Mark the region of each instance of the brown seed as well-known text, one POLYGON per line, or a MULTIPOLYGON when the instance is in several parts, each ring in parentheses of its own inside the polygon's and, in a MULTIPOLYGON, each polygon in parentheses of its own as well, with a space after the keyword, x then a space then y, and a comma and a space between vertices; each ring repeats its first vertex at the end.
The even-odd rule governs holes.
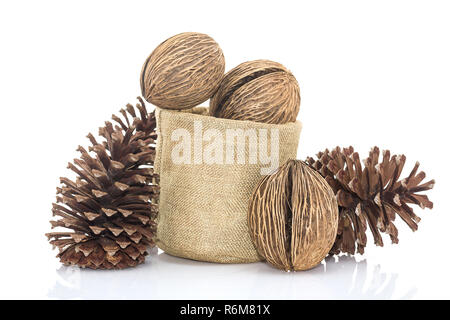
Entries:
POLYGON ((153 51, 144 64, 141 73, 141 88, 142 94, 147 101, 159 107, 169 109, 184 109, 191 108, 209 99, 217 89, 224 74, 225 66, 224 56, 220 47, 212 38, 205 34, 190 32, 176 35, 163 42, 153 51))
POLYGON ((297 82, 294 76, 282 65, 276 62, 265 60, 256 60, 254 61, 244 62, 228 72, 223 79, 217 91, 211 99, 210 104, 210 114, 217 117, 238 120, 247 120, 266 123, 279 124, 290 122, 295 122, 300 106, 300 90, 297 82))
POLYGON ((280 269, 287 270, 306 270, 312 268, 321 262, 329 252, 336 238, 338 219, 338 205, 332 189, 321 175, 313 169, 309 168, 304 162, 297 160, 290 160, 282 166, 273 174, 263 178, 253 193, 250 204, 248 218, 248 223, 252 240, 259 254, 265 258, 269 263, 280 269))

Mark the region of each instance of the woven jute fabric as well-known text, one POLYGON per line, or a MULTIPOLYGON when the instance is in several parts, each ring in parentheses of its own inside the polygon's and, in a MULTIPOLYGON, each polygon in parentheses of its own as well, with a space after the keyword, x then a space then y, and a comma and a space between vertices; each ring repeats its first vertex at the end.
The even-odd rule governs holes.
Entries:
MULTIPOLYGON (((301 126, 300 122, 277 125, 217 118, 206 115, 205 109, 199 108, 186 112, 174 111, 157 108, 156 114, 158 135, 155 164, 155 170, 160 176, 160 192, 157 234, 157 246, 169 254, 195 260, 223 263, 248 263, 262 260, 254 247, 250 237, 247 222, 247 215, 250 197, 255 187, 262 177, 261 169, 269 166, 258 161, 254 162, 248 161, 250 154, 255 154, 255 149, 250 150, 249 139, 235 139, 235 151, 242 147, 245 161, 206 163, 198 151, 208 143, 194 145, 194 136, 199 134, 199 126, 205 134, 212 131, 225 138, 230 129, 252 129, 256 132, 267 131, 270 138, 275 135, 272 130, 276 130, 278 135, 279 166, 290 159, 296 158, 301 126), (174 148, 180 144, 179 134, 181 129, 182 134, 192 136, 190 148, 191 160, 181 163, 173 159, 174 148)), ((272 151, 271 142, 269 138, 265 149, 272 151)), ((224 159, 227 150, 224 144, 224 159)))

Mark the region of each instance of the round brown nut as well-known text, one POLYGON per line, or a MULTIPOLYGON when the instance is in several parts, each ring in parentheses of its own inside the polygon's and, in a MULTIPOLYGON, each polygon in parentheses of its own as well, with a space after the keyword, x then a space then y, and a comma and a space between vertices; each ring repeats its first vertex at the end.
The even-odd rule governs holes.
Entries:
POLYGON ((284 270, 306 270, 312 268, 318 264, 327 256, 335 241, 338 224, 338 206, 336 198, 332 189, 324 178, 316 171, 300 160, 290 160, 282 166, 273 174, 264 177, 255 190, 251 199, 248 216, 248 223, 252 240, 259 254, 275 267, 284 270))
POLYGON ((281 124, 289 122, 295 122, 299 111, 300 103, 300 91, 299 86, 294 76, 282 65, 276 62, 265 60, 256 60, 254 61, 244 62, 228 72, 223 79, 217 91, 211 99, 210 104, 210 114, 216 117, 238 120, 248 120, 252 121, 276 124, 281 124))
POLYGON ((149 102, 159 107, 169 109, 185 109, 194 107, 210 98, 217 89, 220 82, 224 75, 225 63, 223 52, 217 43, 208 35, 199 33, 189 32, 176 35, 163 42, 153 51, 144 64, 141 73, 141 89, 143 97, 149 102))

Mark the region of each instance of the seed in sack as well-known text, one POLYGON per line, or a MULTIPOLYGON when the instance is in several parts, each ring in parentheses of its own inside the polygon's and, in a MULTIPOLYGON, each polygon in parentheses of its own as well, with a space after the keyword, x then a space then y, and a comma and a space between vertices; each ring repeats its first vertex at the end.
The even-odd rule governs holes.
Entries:
POLYGON ((272 124, 283 124, 289 122, 295 122, 299 111, 300 103, 300 91, 298 83, 292 73, 279 63, 267 60, 256 60, 242 63, 227 73, 223 79, 217 91, 211 99, 210 104, 210 114, 216 117, 238 120, 246 120, 272 124))
POLYGON ((142 94, 147 101, 161 108, 172 109, 185 109, 194 107, 210 98, 217 89, 224 74, 225 66, 224 56, 220 47, 212 38, 205 34, 190 32, 176 35, 166 40, 157 47, 146 60, 142 68, 140 81, 142 94))

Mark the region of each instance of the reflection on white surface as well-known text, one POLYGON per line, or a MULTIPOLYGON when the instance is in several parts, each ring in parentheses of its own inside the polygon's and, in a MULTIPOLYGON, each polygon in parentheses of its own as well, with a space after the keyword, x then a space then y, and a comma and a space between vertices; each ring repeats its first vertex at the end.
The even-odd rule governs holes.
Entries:
POLYGON ((395 295, 397 275, 382 273, 379 266, 368 266, 366 260, 357 262, 355 258, 343 256, 337 261, 333 258, 328 258, 326 263, 306 272, 286 273, 273 268, 266 263, 238 264, 233 265, 205 263, 178 258, 162 253, 152 252, 146 263, 135 268, 118 271, 113 270, 105 271, 83 270, 76 267, 60 267, 57 271, 58 276, 55 285, 48 291, 48 297, 55 299, 316 299, 388 299, 393 298, 408 299, 414 297, 417 291, 413 285, 404 293, 395 295))

